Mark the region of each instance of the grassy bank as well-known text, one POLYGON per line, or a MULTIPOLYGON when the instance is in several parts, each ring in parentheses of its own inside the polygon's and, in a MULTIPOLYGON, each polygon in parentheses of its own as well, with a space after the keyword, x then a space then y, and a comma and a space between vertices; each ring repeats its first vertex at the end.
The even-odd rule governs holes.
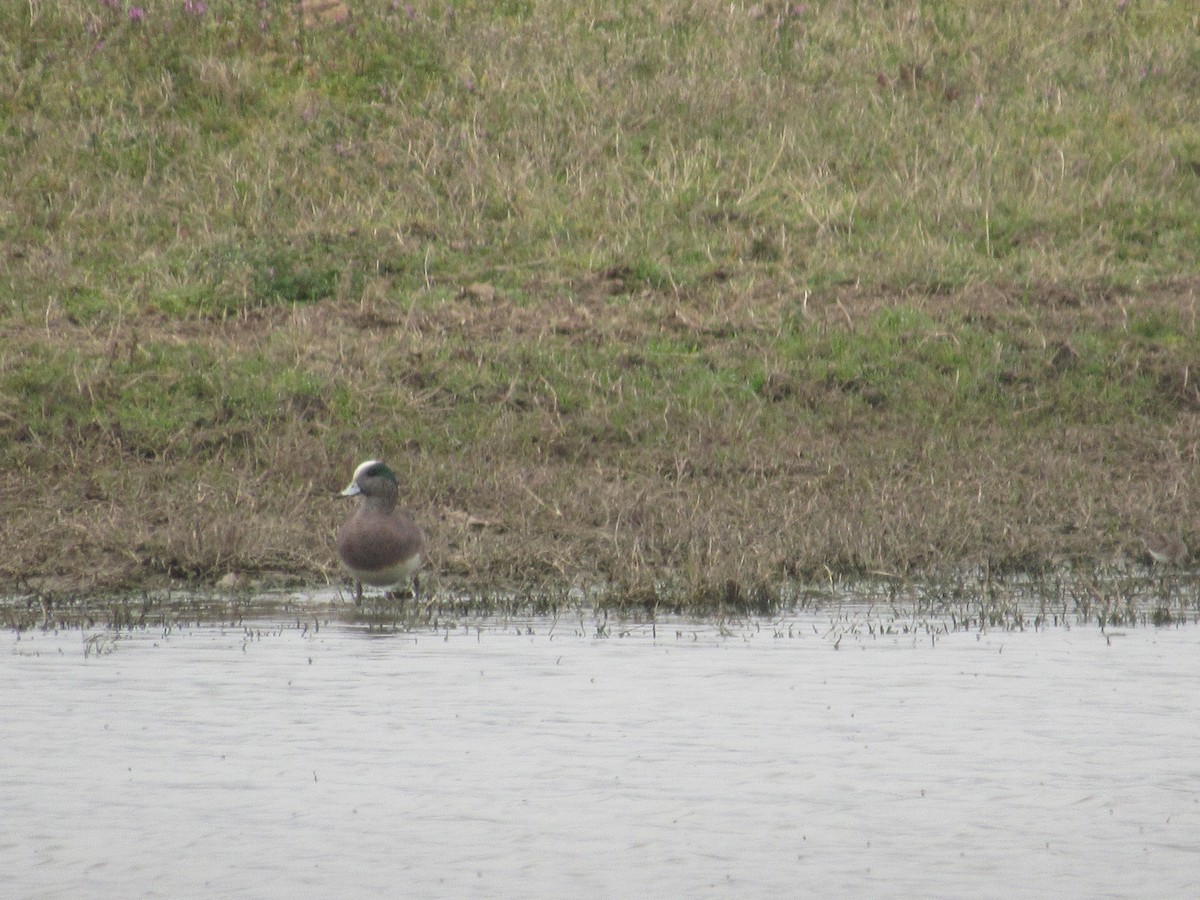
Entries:
POLYGON ((614 601, 665 596, 673 602, 754 601, 786 578, 923 573, 979 564, 996 571, 1033 571, 1067 559, 1085 566, 1140 552, 1139 535, 1152 528, 1193 536, 1200 420, 1196 310, 1200 278, 1200 19, 1187 3, 1029 4, 1017 10, 956 3, 902 5, 657 3, 251 4, 65 2, 0 9, 0 170, 4 243, 0 306, 0 580, 136 587, 171 580, 210 584, 230 572, 336 579, 330 536, 344 510, 331 497, 362 458, 388 458, 434 545, 430 568, 444 584, 472 589, 609 583, 614 601))

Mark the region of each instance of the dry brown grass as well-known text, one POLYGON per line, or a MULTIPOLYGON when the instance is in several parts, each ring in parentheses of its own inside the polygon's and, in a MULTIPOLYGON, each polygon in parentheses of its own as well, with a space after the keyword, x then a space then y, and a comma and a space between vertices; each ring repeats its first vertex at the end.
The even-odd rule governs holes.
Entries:
MULTIPOLYGON (((943 428, 884 399, 864 402, 858 387, 810 377, 774 343, 797 300, 763 285, 743 296, 720 284, 685 296, 644 292, 609 303, 609 285, 573 285, 569 300, 554 287, 537 303, 471 295, 431 308, 336 303, 256 312, 234 321, 140 319, 124 339, 64 323, 18 335, 26 348, 47 341, 68 349, 80 395, 112 390, 114 359, 164 345, 228 360, 261 353, 280 368, 298 361, 333 391, 299 399, 263 428, 235 420, 185 424, 148 453, 103 415, 65 424, 52 440, 9 419, 10 465, 0 474, 5 581, 124 588, 175 582, 213 583, 230 571, 273 580, 339 579, 330 538, 345 509, 333 496, 360 459, 385 456, 404 479, 403 495, 431 536, 430 577, 444 588, 471 591, 608 585, 607 601, 674 604, 750 601, 787 583, 859 575, 915 576, 974 566, 1000 571, 1036 571, 1065 562, 1092 565, 1140 553, 1140 534, 1153 529, 1194 535, 1192 497, 1199 496, 1200 398, 1180 363, 1191 351, 1144 353, 1135 368, 1162 367, 1154 376, 1171 415, 1089 423, 1067 409, 1060 420, 1034 402, 996 421, 951 420, 943 428), (703 367, 721 368, 754 349, 767 372, 758 397, 685 394, 643 397, 640 377, 680 378, 675 357, 631 349, 681 337, 698 343, 703 367), (590 349, 611 349, 612 368, 563 376, 544 365, 590 349), (500 377, 486 368, 494 357, 511 366, 500 377), (541 351, 540 365, 523 368, 520 360, 541 351)), ((956 341, 981 324, 1034 353, 1044 378, 1071 364, 1078 336, 1120 329, 1124 320, 1194 308, 1197 284, 1181 282, 1133 299, 975 290, 952 298, 844 291, 807 301, 800 315, 826 341, 864 328, 882 310, 920 308, 935 325, 922 339, 956 341)))
POLYGON ((229 572, 307 580, 336 579, 330 537, 343 509, 330 497, 361 459, 382 455, 407 477, 405 494, 434 541, 430 570, 449 589, 607 585, 612 602, 752 602, 790 580, 962 568, 1037 570, 1061 559, 1092 563, 1138 552, 1145 528, 1194 534, 1197 438, 1197 173, 1196 14, 1187 3, 908 4, 522 2, 449 4, 355 2, 152 4, 134 18, 122 2, 0 3, 0 228, 0 591, 27 579, 109 587, 213 583, 229 572))

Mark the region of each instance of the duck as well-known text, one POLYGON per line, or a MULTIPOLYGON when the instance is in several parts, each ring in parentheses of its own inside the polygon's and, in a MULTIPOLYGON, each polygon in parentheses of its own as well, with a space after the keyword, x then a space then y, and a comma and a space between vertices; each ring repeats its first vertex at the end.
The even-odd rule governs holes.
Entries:
POLYGON ((388 589, 411 582, 414 596, 419 587, 417 573, 422 563, 425 537, 408 510, 397 509, 399 486, 395 473, 382 460, 372 459, 361 463, 356 469, 350 483, 338 496, 359 498, 357 508, 338 530, 336 540, 337 554, 342 564, 355 579, 356 589, 355 602, 361 604, 363 585, 388 589))

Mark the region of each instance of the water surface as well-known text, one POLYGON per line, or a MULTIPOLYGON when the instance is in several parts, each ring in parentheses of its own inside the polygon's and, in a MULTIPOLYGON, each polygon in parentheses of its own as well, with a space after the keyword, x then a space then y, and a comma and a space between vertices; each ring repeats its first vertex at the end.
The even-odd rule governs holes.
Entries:
POLYGON ((394 896, 423 897, 629 896, 1160 897, 1200 896, 1200 628, 1105 630, 1087 626, 1038 631, 886 634, 812 617, 728 626, 682 622, 606 627, 592 621, 504 620, 441 632, 370 634, 352 624, 299 628, 295 622, 159 631, 4 633, 0 656, 5 738, 0 743, 0 856, 11 897, 394 896))

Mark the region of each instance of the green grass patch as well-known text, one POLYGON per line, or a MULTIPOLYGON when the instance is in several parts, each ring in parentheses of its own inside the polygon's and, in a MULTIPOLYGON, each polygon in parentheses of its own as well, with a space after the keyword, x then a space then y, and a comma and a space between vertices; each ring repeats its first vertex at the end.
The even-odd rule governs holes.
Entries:
POLYGON ((713 8, 669 1, 645 10, 520 3, 507 8, 356 7, 351 25, 301 27, 294 8, 213 2, 202 15, 157 5, 135 22, 126 7, 75 1, 35 11, 14 7, 2 13, 6 74, 0 100, 7 124, 0 139, 10 233, 28 252, 12 261, 4 310, 27 310, 18 297, 49 292, 73 268, 124 290, 136 278, 147 298, 173 293, 171 262, 181 254, 218 259, 231 247, 262 247, 267 237, 314 251, 299 265, 285 259, 257 274, 252 293, 305 302, 327 295, 351 238, 392 235, 401 258, 434 250, 419 276, 467 284, 502 264, 513 283, 527 282, 551 261, 567 276, 626 266, 634 283, 658 291, 686 285, 717 266, 797 276, 809 287, 841 282, 947 290, 989 279, 1130 286, 1197 266, 1195 28, 1172 2, 1133 11, 1087 5, 1022 10, 927 6, 905 11, 838 2, 780 12, 774 6, 713 8), (34 247, 59 257, 53 266, 36 265, 34 247))

